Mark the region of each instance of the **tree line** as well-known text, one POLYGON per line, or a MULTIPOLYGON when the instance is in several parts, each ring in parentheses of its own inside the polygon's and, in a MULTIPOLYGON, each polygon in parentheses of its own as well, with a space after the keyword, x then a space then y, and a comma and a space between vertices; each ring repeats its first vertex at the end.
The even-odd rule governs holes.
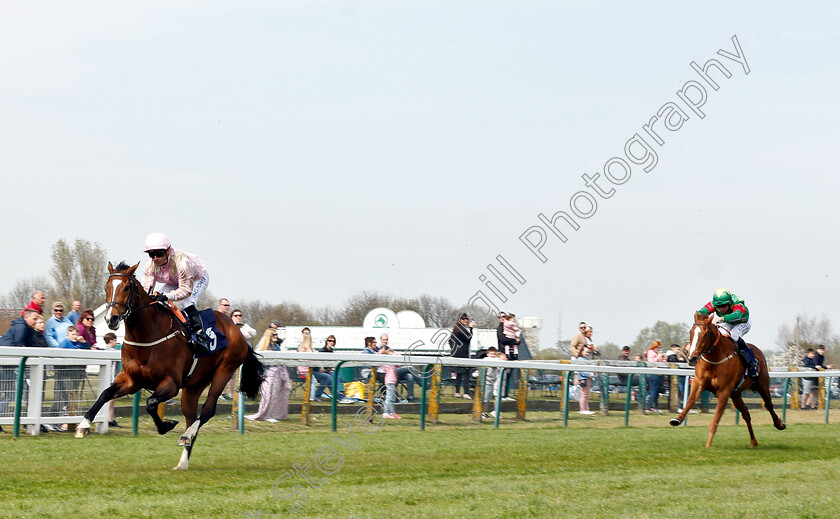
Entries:
MULTIPOLYGON (((447 329, 452 327, 460 313, 468 311, 466 306, 455 306, 444 297, 425 295, 413 298, 404 298, 368 291, 363 291, 350 297, 338 308, 327 306, 307 308, 295 302, 270 303, 259 300, 250 301, 231 299, 232 309, 239 308, 249 324, 259 330, 267 328, 270 322, 275 319, 288 326, 361 326, 368 311, 378 307, 385 307, 395 311, 412 310, 422 316, 428 326, 447 329)), ((72 243, 60 238, 51 248, 52 265, 47 276, 36 276, 16 281, 6 296, 0 296, 0 308, 24 308, 30 301, 32 293, 39 289, 47 295, 47 305, 60 300, 68 306, 74 300, 82 301, 83 308, 96 308, 104 303, 104 285, 107 279, 107 252, 99 243, 77 238, 72 243)), ((840 336, 834 334, 831 321, 827 318, 801 314, 796 316, 796 325, 782 324, 779 328, 776 343, 778 350, 767 357, 771 364, 792 366, 800 364, 808 348, 815 348, 822 343, 827 349, 827 361, 839 356, 840 336)), ((681 322, 675 324, 657 320, 652 326, 643 328, 629 346, 633 354, 643 352, 656 338, 667 348, 671 344, 685 344, 691 325, 681 322)), ((553 347, 543 347, 537 356, 543 359, 568 358, 570 340, 558 340, 553 347)), ((596 335, 596 344, 605 359, 615 359, 620 355, 621 346, 610 342, 598 344, 596 335)), ((477 327, 494 329, 498 324, 495 315, 476 315, 477 327)), ((216 308, 219 298, 207 290, 198 301, 199 307, 216 308)), ((758 345, 766 351, 771 350, 771 345, 758 345)))
MULTIPOLYGON (((344 304, 337 308, 330 306, 307 308, 295 302, 270 303, 259 300, 253 301, 238 300, 229 297, 232 306, 241 310, 249 324, 259 330, 267 328, 270 322, 276 319, 286 326, 361 326, 367 313, 376 307, 385 307, 395 311, 412 310, 421 315, 429 327, 451 328, 461 312, 467 311, 465 306, 459 307, 452 304, 444 297, 427 295, 411 298, 405 298, 369 291, 363 291, 348 298, 344 304)), ((36 276, 17 281, 6 296, 0 296, 0 308, 23 308, 30 302, 33 291, 40 290, 46 294, 48 305, 61 300, 68 307, 73 300, 80 300, 83 308, 97 308, 105 302, 104 286, 108 276, 107 265, 107 251, 98 243, 78 238, 72 243, 60 238, 51 248, 52 265, 48 276, 36 276)), ((198 302, 198 307, 216 309, 219 298, 207 289, 198 302)), ((493 315, 476 316, 478 327, 496 327, 496 320, 493 315)))

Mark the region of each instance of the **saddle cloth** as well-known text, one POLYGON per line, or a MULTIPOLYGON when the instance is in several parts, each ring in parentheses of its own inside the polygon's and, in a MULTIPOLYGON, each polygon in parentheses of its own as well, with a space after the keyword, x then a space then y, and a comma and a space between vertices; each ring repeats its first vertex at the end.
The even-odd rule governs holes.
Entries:
POLYGON ((202 319, 204 332, 209 339, 208 352, 196 355, 196 357, 201 357, 209 355, 221 350, 227 346, 228 342, 227 338, 216 325, 216 318, 212 309, 206 309, 199 312, 202 319))

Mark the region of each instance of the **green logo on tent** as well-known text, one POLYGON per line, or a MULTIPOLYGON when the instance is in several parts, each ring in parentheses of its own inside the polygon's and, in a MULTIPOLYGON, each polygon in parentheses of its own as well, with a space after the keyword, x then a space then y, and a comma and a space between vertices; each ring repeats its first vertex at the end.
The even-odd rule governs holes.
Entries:
POLYGON ((384 328, 388 326, 388 320, 386 315, 384 314, 378 314, 375 319, 374 322, 374 328, 384 328))

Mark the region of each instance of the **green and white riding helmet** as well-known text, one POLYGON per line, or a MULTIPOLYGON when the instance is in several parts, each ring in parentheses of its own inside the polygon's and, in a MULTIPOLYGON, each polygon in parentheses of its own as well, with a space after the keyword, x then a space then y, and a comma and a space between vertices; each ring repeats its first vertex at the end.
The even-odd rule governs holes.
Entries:
POLYGON ((713 296, 712 301, 713 306, 717 308, 728 305, 731 305, 733 302, 732 294, 726 289, 721 288, 716 290, 713 296))

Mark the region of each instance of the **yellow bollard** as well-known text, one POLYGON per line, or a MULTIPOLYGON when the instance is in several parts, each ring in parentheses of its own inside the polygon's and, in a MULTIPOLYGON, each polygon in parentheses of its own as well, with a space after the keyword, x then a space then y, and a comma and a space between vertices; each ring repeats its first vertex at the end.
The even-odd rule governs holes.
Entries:
POLYGON ((377 371, 375 366, 372 366, 369 380, 366 386, 366 392, 368 396, 367 401, 366 408, 367 416, 374 416, 374 396, 376 384, 377 371))
POLYGON ((441 364, 437 364, 433 366, 431 382, 429 409, 429 415, 430 419, 434 424, 438 423, 441 386, 441 364))
MULTIPOLYGON (((800 403, 799 386, 800 378, 791 378, 791 385, 793 390, 791 394, 791 409, 800 409, 800 403)), ((799 371, 797 367, 790 367, 788 371, 799 371)))
POLYGON ((827 386, 826 388, 827 377, 820 377, 819 380, 818 404, 818 408, 825 409, 825 401, 827 386))
POLYGON ((303 388, 304 395, 303 396, 301 411, 301 424, 309 426, 310 410, 310 400, 312 377, 312 367, 310 367, 307 372, 303 388))
POLYGON ((472 420, 477 422, 481 421, 482 406, 483 386, 486 374, 486 368, 477 368, 479 371, 479 376, 477 377, 473 397, 472 416, 472 420))
POLYGON ((528 370, 524 369, 520 369, 520 374, 518 386, 517 405, 517 413, 516 418, 519 420, 526 420, 528 383, 527 378, 528 374, 528 370))

